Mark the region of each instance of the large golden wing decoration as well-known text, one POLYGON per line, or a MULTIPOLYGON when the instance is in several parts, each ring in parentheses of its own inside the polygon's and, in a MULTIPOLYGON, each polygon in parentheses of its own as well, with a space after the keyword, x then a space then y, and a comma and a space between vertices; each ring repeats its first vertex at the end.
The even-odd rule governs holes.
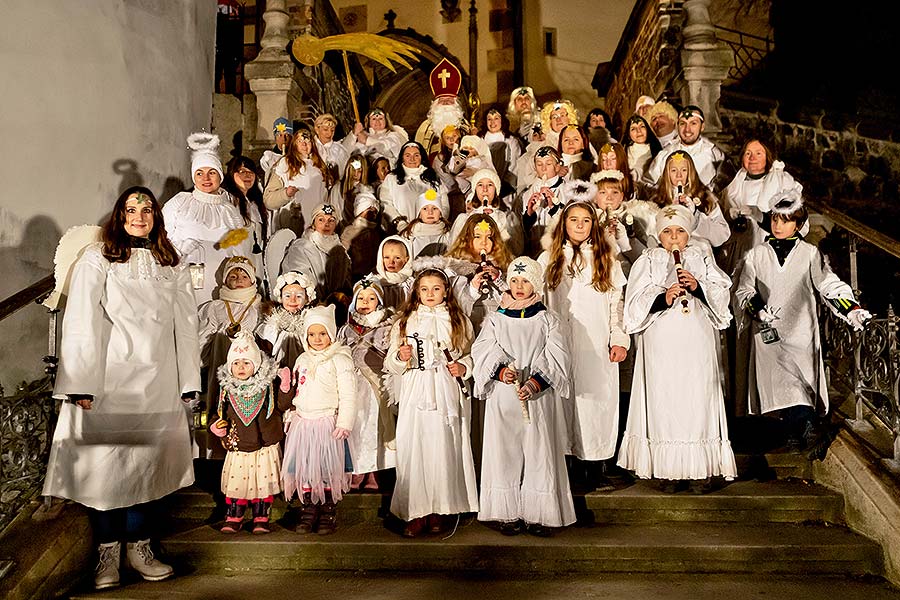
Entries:
POLYGON ((365 56, 380 63, 392 71, 396 72, 394 63, 400 64, 408 69, 412 69, 410 62, 418 62, 418 49, 402 42, 386 37, 369 33, 349 33, 320 38, 306 34, 300 35, 294 39, 291 49, 293 54, 298 61, 307 66, 315 66, 323 60, 325 52, 329 50, 336 50, 354 52, 365 56))

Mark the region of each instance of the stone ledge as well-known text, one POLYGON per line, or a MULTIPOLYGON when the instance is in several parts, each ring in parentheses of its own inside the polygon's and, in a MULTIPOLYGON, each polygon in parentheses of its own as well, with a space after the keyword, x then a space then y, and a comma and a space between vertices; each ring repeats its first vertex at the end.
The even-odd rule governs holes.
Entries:
POLYGON ((15 564, 10 573, 0 581, 0 596, 9 600, 56 597, 75 585, 85 572, 89 572, 92 553, 92 536, 86 512, 81 506, 73 504, 64 505, 56 518, 40 521, 33 519, 34 512, 42 505, 34 500, 14 521, 4 532, 0 540, 0 556, 13 559, 15 564))
POLYGON ((874 456, 847 432, 843 430, 830 448, 824 461, 814 464, 813 471, 816 482, 837 491, 844 497, 845 519, 848 526, 881 545, 884 553, 884 576, 896 585, 900 584, 900 492, 892 479, 881 471, 880 458, 874 456))

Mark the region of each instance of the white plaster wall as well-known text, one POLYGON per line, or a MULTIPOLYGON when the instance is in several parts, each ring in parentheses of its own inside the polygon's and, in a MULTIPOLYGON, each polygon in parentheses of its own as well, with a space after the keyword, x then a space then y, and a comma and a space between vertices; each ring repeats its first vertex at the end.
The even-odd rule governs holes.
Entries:
MULTIPOLYGON (((190 178, 185 138, 193 129, 210 128, 215 28, 215 0, 86 0, 82 1, 32 0, 25 2, 4 2, 0 34, 0 71, 3 75, 3 100, 0 115, 0 262, 0 299, 51 272, 53 251, 60 234, 73 225, 99 222, 106 214, 122 188, 141 182, 158 194, 172 195, 190 178)), ((9 389, 14 381, 41 370, 33 361, 45 352, 46 324, 39 310, 28 310, 36 316, 19 316, 0 325, 0 382, 9 389)))
POLYGON ((628 19, 635 4, 634 0, 525 0, 525 83, 533 87, 537 96, 553 93, 573 101, 581 114, 593 107, 600 106, 601 102, 591 84, 597 64, 611 60, 628 19), (543 28, 557 28, 557 57, 544 55, 543 28))

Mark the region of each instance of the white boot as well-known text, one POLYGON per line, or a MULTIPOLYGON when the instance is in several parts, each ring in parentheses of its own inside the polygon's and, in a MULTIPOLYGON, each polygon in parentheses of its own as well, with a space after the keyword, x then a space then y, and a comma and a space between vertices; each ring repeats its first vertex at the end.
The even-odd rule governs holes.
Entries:
POLYGON ((154 558, 149 539, 127 544, 126 553, 126 559, 127 565, 135 570, 147 581, 160 581, 168 578, 173 574, 173 570, 171 566, 165 564, 154 558))
POLYGON ((94 581, 96 590, 118 586, 120 582, 119 570, 121 554, 121 544, 118 542, 100 544, 98 551, 99 553, 99 560, 95 570, 95 577, 94 581))

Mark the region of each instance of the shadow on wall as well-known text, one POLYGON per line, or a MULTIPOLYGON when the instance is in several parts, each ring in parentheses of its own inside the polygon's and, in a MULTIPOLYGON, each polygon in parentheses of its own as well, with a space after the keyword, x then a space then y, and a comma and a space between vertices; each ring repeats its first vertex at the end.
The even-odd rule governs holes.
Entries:
MULTIPOLYGON (((15 385, 22 381, 35 379, 42 375, 44 364, 40 361, 47 351, 47 332, 48 320, 46 308, 31 304, 3 321, 0 327, 0 382, 7 392, 12 392, 15 385)), ((0 298, 5 298, 27 287, 52 273, 55 250, 61 235, 59 227, 51 217, 42 215, 34 217, 25 224, 23 236, 19 245, 0 248, 0 270, 4 275, 0 284, 0 298)))
MULTIPOLYGON (((120 158, 112 162, 112 171, 121 178, 118 188, 118 195, 131 186, 146 185, 144 176, 140 171, 137 161, 130 158, 120 158)), ((186 189, 183 179, 173 176, 169 176, 165 180, 162 191, 157 195, 161 205, 175 195, 186 189)), ((103 224, 111 215, 107 211, 97 224, 103 224)), ((115 201, 115 198, 111 198, 109 204, 110 210, 115 201)))

